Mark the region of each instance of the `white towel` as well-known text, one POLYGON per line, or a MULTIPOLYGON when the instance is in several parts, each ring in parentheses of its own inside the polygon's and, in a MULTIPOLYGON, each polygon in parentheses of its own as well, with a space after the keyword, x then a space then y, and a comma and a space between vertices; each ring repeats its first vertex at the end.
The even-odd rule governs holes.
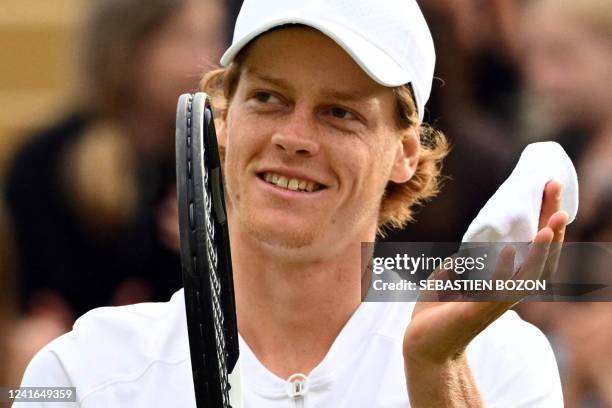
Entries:
POLYGON ((576 172, 573 164, 561 146, 554 142, 543 142, 528 145, 523 152, 516 167, 508 178, 488 201, 470 225, 461 242, 531 242, 537 233, 544 188, 547 182, 554 180, 560 183, 562 187, 561 200, 561 209, 569 215, 569 223, 575 219, 578 208, 578 182, 576 172))

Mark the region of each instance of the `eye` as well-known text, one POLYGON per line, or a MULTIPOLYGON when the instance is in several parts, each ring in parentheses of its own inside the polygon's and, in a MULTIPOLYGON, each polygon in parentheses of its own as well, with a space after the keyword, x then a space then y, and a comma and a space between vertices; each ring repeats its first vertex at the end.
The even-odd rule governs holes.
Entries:
POLYGON ((280 99, 272 94, 268 92, 262 91, 257 91, 254 95, 254 97, 258 102, 266 104, 269 103, 275 103, 280 102, 280 99))
POLYGON ((334 107, 330 109, 330 114, 335 118, 347 120, 351 120, 356 119, 355 115, 349 111, 345 109, 338 107, 334 107))

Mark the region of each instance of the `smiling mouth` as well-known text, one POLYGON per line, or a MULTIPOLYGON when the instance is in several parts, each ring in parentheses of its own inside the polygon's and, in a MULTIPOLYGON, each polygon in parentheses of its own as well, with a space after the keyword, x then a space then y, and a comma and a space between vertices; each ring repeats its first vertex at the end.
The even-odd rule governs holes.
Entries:
POLYGON ((325 187, 317 182, 295 178, 288 178, 279 174, 271 172, 266 172, 258 174, 259 178, 268 183, 283 189, 299 192, 305 192, 312 193, 324 189, 325 187))

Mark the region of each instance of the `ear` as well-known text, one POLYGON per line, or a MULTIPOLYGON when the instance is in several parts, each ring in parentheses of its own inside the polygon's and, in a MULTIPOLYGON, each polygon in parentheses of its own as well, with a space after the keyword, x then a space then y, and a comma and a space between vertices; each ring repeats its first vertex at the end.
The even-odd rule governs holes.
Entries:
POLYGON ((420 153, 420 138, 417 125, 402 140, 398 140, 396 148, 396 153, 390 175, 390 181, 400 184, 409 181, 415 173, 419 161, 420 153))

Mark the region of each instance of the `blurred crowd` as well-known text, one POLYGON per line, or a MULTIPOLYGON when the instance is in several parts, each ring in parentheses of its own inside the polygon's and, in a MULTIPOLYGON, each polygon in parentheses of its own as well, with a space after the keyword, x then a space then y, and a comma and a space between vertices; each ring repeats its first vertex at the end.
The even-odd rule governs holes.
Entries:
MULTIPOLYGON (((12 159, 5 180, 0 180, 3 194, 0 210, 0 326, 0 356, 0 384, 17 385, 26 364, 35 352, 53 338, 69 330, 76 318, 94 307, 167 300, 181 285, 174 175, 174 117, 178 94, 196 90, 202 73, 216 66, 229 39, 240 0, 93 0, 81 36, 80 70, 83 78, 70 112, 32 135, 12 159)), ((578 168, 581 204, 577 220, 568 228, 566 240, 580 242, 612 242, 612 93, 606 82, 612 70, 612 2, 606 0, 420 0, 436 42, 438 60, 434 90, 425 120, 446 133, 454 148, 445 164, 446 181, 440 195, 418 211, 415 222, 402 231, 390 232, 385 239, 395 241, 459 241, 471 220, 508 175, 525 145, 538 140, 555 140, 563 146, 578 168)), ((548 304, 526 303, 518 311, 548 334, 561 366, 567 407, 612 407, 612 303, 548 304)))

